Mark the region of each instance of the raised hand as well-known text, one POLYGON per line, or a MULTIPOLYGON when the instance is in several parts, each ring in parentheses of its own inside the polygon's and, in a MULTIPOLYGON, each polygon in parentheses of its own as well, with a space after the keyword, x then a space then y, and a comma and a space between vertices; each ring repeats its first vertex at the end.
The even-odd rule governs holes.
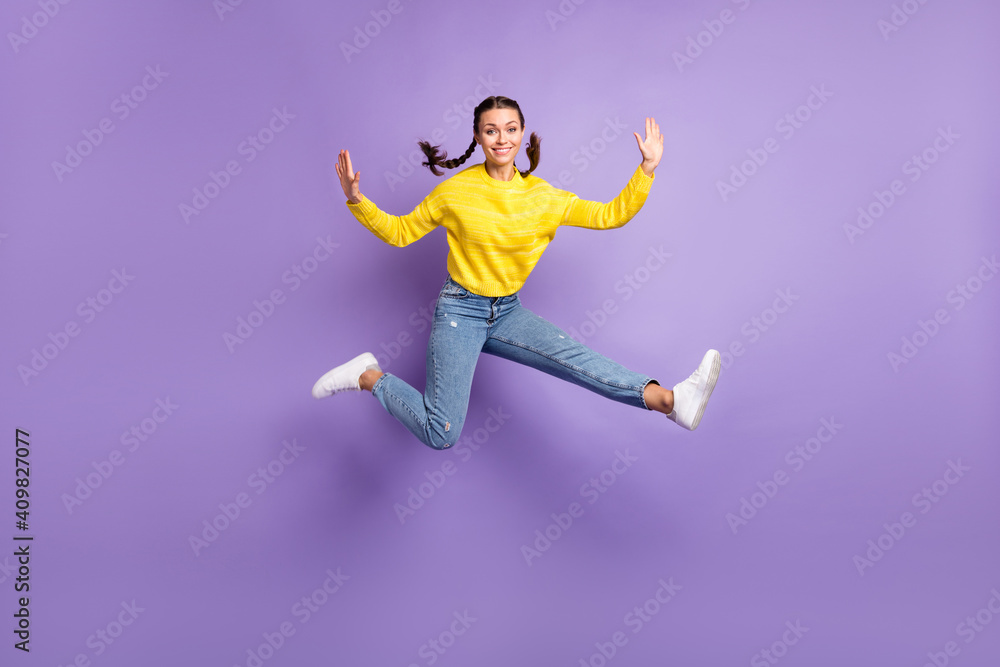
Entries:
POLYGON ((653 117, 646 117, 645 140, 641 139, 638 133, 633 133, 636 139, 643 158, 641 166, 644 172, 647 176, 651 176, 654 170, 658 164, 663 154, 663 138, 658 125, 653 117))
POLYGON ((360 170, 356 174, 353 170, 348 150, 344 149, 339 152, 338 162, 335 166, 343 190, 349 201, 354 204, 361 202, 361 195, 359 187, 360 170))

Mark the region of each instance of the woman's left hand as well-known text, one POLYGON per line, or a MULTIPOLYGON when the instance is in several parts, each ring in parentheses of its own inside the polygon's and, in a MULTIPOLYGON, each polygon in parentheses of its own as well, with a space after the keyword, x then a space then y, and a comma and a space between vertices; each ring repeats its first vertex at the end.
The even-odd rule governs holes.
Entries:
POLYGON ((636 139, 643 158, 641 166, 644 172, 648 176, 652 176, 653 171, 659 163, 663 153, 663 138, 658 125, 653 117, 646 117, 645 141, 641 139, 638 133, 633 133, 636 139))

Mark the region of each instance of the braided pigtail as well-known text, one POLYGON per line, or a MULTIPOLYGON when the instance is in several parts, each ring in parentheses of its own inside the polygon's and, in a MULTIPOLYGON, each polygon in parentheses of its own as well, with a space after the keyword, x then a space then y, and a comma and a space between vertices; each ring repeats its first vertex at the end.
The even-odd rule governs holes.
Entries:
POLYGON ((477 145, 477 143, 474 139, 473 141, 465 152, 460 158, 447 160, 441 163, 443 166, 450 169, 455 168, 465 163, 474 152, 477 145))
POLYGON ((440 176, 444 174, 437 167, 441 167, 452 169, 462 165, 474 152, 477 144, 475 139, 466 151, 460 158, 454 159, 447 159, 447 152, 440 151, 440 146, 431 146, 429 142, 425 141, 418 142, 418 144, 428 159, 423 165, 429 167, 433 174, 440 176))
POLYGON ((528 176, 538 165, 540 157, 540 139, 536 133, 532 132, 526 148, 526 152, 530 162, 529 169, 525 171, 519 170, 519 172, 522 178, 528 176))

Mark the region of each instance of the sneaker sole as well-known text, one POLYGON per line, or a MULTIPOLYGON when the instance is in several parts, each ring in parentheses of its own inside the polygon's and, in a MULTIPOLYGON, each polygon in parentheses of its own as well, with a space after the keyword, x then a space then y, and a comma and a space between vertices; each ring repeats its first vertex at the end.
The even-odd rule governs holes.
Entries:
POLYGON ((691 427, 692 431, 696 429, 700 423, 706 406, 716 384, 721 368, 721 356, 718 351, 713 350, 709 350, 703 359, 702 364, 710 357, 714 355, 707 382, 707 387, 704 395, 691 427))

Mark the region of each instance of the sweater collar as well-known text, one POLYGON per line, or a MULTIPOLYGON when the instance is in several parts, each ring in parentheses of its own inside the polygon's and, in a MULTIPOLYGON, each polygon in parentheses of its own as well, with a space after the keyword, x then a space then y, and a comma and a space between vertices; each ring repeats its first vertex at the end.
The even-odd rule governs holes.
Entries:
POLYGON ((485 182, 494 187, 502 189, 512 189, 520 187, 524 182, 516 165, 514 168, 513 178, 509 181, 503 181, 495 179, 486 171, 485 161, 478 165, 478 170, 485 182))

